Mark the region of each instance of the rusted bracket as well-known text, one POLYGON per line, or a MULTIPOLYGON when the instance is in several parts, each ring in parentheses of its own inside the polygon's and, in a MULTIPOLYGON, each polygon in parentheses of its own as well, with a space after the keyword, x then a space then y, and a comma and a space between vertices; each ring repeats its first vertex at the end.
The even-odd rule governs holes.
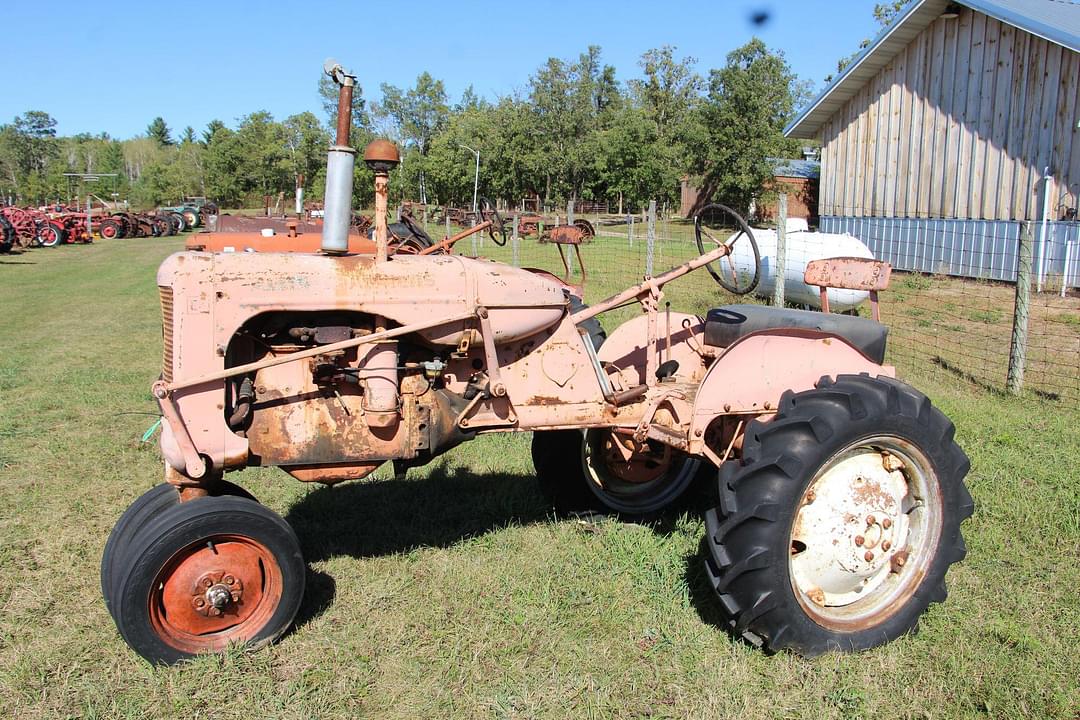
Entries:
POLYGON ((658 339, 657 318, 659 303, 663 296, 662 288, 652 278, 647 276, 643 281, 648 293, 638 299, 647 315, 647 347, 645 384, 652 386, 657 382, 656 373, 658 367, 659 345, 658 339))
POLYGON ((185 424, 180 416, 172 395, 165 382, 160 380, 152 386, 152 392, 157 399, 162 412, 172 431, 185 462, 185 471, 188 476, 195 479, 200 478, 206 473, 206 463, 198 452, 185 424))
POLYGON ((480 325, 485 358, 486 371, 489 379, 488 386, 489 393, 496 397, 506 396, 506 386, 502 383, 494 337, 489 315, 487 308, 478 305, 475 312, 480 325))

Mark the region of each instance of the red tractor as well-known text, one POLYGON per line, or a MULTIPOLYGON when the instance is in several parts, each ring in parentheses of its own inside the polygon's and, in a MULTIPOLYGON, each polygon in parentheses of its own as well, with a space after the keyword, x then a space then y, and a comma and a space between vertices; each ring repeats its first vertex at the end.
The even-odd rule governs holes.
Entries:
MULTIPOLYGON (((151 388, 163 415, 164 482, 138 499, 117 522, 102 558, 102 592, 123 639, 149 662, 170 663, 236 643, 257 647, 279 638, 294 620, 304 594, 305 566, 297 537, 284 520, 224 477, 250 466, 277 466, 298 480, 331 484, 363 477, 389 461, 398 473, 427 463, 457 444, 491 433, 531 432, 538 484, 560 512, 595 510, 639 519, 659 514, 682 494, 703 464, 718 469, 718 505, 706 513, 704 565, 716 593, 718 610, 735 635, 772 651, 787 649, 807 655, 872 648, 911 631, 930 603, 945 599, 945 571, 965 554, 959 527, 974 507, 962 480, 970 467, 947 418, 884 363, 887 328, 872 319, 753 305, 725 305, 700 316, 661 309, 666 284, 729 257, 738 243, 754 245, 753 233, 733 212, 723 235, 697 222, 698 241, 713 244, 703 255, 586 308, 552 275, 440 252, 390 255, 386 191, 398 150, 385 140, 370 144, 362 157, 375 174, 375 248, 369 255, 350 252, 349 224, 355 151, 347 147, 352 77, 335 64, 327 70, 342 87, 338 141, 328 159, 325 222, 319 252, 180 252, 165 260, 157 274, 164 328, 163 372, 151 388), (635 301, 643 312, 605 336, 597 317, 635 301)), ((754 289, 761 267, 747 277, 720 275, 741 294, 754 289)), ((492 210, 489 230, 506 241, 501 219, 492 210)), ((834 277, 852 276, 852 267, 833 261, 834 277)))

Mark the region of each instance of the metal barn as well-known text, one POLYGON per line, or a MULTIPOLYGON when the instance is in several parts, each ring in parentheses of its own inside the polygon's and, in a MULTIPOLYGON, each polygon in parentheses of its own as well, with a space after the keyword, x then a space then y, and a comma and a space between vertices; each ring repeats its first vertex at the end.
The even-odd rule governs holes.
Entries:
POLYGON ((851 232, 900 269, 1007 280, 1015 278, 1017 238, 1022 221, 1032 221, 1039 285, 1044 281, 1080 287, 1080 229, 1076 220, 1080 179, 1080 4, 1061 0, 914 0, 784 131, 791 138, 819 138, 822 144, 819 210, 822 231, 851 232))

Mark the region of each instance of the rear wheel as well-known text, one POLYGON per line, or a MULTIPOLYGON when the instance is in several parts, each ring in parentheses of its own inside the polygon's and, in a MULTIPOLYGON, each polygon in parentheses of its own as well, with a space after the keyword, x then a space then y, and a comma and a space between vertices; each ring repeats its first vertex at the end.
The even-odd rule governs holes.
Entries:
POLYGON ((192 229, 198 227, 200 223, 200 215, 196 210, 186 209, 181 212, 182 215, 188 228, 192 229))
POLYGON ((707 570, 732 632, 771 651, 788 649, 810 657, 830 650, 853 651, 871 648, 913 631, 930 603, 946 599, 945 571, 966 554, 959 524, 973 512, 973 503, 962 481, 969 468, 968 458, 953 440, 954 425, 919 392, 893 379, 841 375, 835 383, 822 382, 816 390, 784 394, 776 418, 767 423, 752 422, 746 431, 741 462, 727 462, 720 471, 720 506, 706 515, 707 570))
POLYGON ((171 664, 201 653, 222 651, 231 643, 259 647, 277 639, 286 631, 298 610, 304 593, 305 567, 296 535, 282 518, 250 499, 237 497, 204 497, 168 507, 147 522, 133 538, 115 583, 114 616, 122 636, 133 649, 152 663, 171 664))
POLYGON ((557 512, 569 514, 591 512, 612 513, 628 519, 649 519, 666 509, 686 491, 697 473, 699 461, 655 440, 637 447, 632 438, 604 429, 546 431, 533 433, 532 456, 541 490, 557 512))

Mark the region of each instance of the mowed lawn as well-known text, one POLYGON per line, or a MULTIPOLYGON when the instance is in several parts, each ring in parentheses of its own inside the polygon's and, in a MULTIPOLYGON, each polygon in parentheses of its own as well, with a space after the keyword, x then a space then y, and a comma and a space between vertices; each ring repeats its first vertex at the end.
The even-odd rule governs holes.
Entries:
POLYGON ((123 644, 100 598, 98 564, 110 528, 129 503, 162 478, 156 443, 139 440, 156 418, 148 387, 160 369, 160 331, 154 275, 158 262, 183 242, 171 238, 109 241, 0 257, 0 718, 354 718, 589 718, 593 717, 806 718, 1080 717, 1080 413, 1037 398, 1014 399, 991 395, 928 367, 903 367, 902 374, 932 397, 957 423, 957 438, 973 460, 968 482, 978 510, 965 527, 969 557, 949 574, 949 601, 930 610, 919 634, 861 655, 831 655, 810 661, 784 654, 769 657, 733 639, 716 625, 715 605, 700 569, 701 512, 712 500, 711 480, 657 526, 552 519, 533 483, 528 435, 491 436, 457 449, 402 481, 383 479, 326 488, 306 486, 277 471, 246 471, 233 478, 294 524, 309 562, 308 594, 295 628, 276 646, 254 653, 235 651, 172 668, 151 668, 123 644))

